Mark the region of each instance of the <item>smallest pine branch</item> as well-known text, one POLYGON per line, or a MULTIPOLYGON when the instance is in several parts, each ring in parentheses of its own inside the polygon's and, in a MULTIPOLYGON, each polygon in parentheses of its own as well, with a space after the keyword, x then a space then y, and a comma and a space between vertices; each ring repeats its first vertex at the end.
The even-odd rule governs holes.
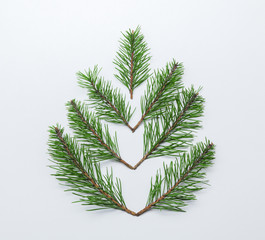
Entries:
POLYGON ((115 69, 119 72, 115 76, 121 83, 127 87, 130 93, 130 98, 133 99, 133 93, 134 89, 147 80, 150 76, 150 69, 149 67, 151 58, 149 54, 149 49, 146 42, 144 41, 144 37, 139 26, 134 30, 125 31, 127 33, 122 33, 123 37, 120 41, 120 46, 115 59, 113 62, 116 66, 115 69))
POLYGON ((215 152, 215 148, 214 144, 207 140, 205 143, 199 143, 192 147, 189 154, 185 153, 179 157, 179 161, 172 162, 168 165, 164 164, 163 171, 162 175, 161 170, 157 172, 154 182, 151 179, 151 186, 150 190, 147 204, 145 208, 140 211, 136 214, 138 216, 151 209, 167 210, 176 211, 184 211, 182 208, 187 205, 188 201, 196 199, 194 192, 203 189, 202 185, 208 182, 204 180, 205 176, 205 172, 203 170, 212 165, 212 160, 213 162, 215 152))
POLYGON ((79 72, 77 73, 79 85, 87 90, 91 106, 95 108, 99 117, 109 122, 123 124, 127 126, 132 130, 132 127, 128 124, 133 114, 134 110, 132 110, 124 95, 121 94, 120 90, 113 88, 110 82, 104 80, 103 77, 99 77, 99 73, 100 71, 96 65, 93 70, 89 69, 86 73, 79 72))
POLYGON ((109 208, 119 209, 127 212, 133 215, 133 212, 127 209, 122 194, 121 183, 119 179, 114 180, 112 172, 105 175, 101 174, 100 165, 90 158, 89 153, 79 146, 75 140, 68 135, 64 133, 64 129, 59 126, 50 126, 49 146, 49 153, 52 159, 51 160, 54 164, 50 167, 56 170, 56 174, 52 174, 67 187, 67 191, 71 191, 81 199, 76 202, 80 202, 84 205, 91 205, 94 207, 89 210, 95 210, 109 208))

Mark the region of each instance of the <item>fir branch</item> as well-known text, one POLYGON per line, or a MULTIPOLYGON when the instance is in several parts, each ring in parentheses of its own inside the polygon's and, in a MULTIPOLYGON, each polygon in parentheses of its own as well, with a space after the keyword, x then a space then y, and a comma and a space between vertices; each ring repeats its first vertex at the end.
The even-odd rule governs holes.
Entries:
POLYGON ((166 108, 166 114, 162 115, 160 119, 154 119, 150 122, 145 124, 144 139, 144 155, 142 159, 133 167, 136 168, 144 161, 148 158, 161 156, 168 155, 172 156, 178 154, 183 151, 183 149, 187 147, 189 143, 193 138, 193 132, 201 127, 199 117, 201 117, 203 113, 203 107, 204 99, 199 95, 199 90, 195 91, 193 87, 191 89, 185 90, 178 94, 175 100, 176 106, 172 104, 171 106, 166 108), (160 130, 160 123, 162 126, 162 130, 160 130))
POLYGON ((76 195, 80 197, 80 201, 85 205, 90 205, 95 206, 91 209, 94 210, 109 208, 119 209, 125 211, 130 214, 135 214, 126 207, 122 194, 121 183, 117 178, 115 183, 114 181, 112 172, 105 175, 102 175, 99 164, 93 161, 90 157, 87 151, 86 152, 82 146, 80 149, 76 142, 68 134, 63 134, 64 130, 60 126, 50 127, 49 149, 49 153, 52 158, 53 165, 51 167, 56 170, 55 176, 69 188, 68 191, 72 191, 76 195))
POLYGON ((123 124, 127 125, 132 131, 132 127, 128 124, 132 116, 133 112, 129 104, 127 103, 125 98, 118 89, 113 89, 111 83, 104 80, 103 77, 99 77, 99 73, 100 71, 96 65, 93 70, 89 70, 84 74, 80 72, 77 73, 79 85, 84 88, 87 89, 90 103, 92 107, 95 107, 98 116, 109 122, 123 124))
POLYGON ((82 141, 82 143, 85 147, 91 151, 91 156, 98 161, 106 160, 115 159, 125 164, 129 168, 133 169, 133 167, 122 159, 120 156, 116 132, 113 140, 111 136, 107 125, 103 126, 99 119, 93 113, 89 112, 87 106, 79 101, 73 100, 67 103, 68 111, 68 118, 70 126, 73 130, 78 139, 82 141))
POLYGON ((205 170, 208 166, 212 165, 212 161, 214 158, 215 151, 214 150, 215 146, 207 140, 206 143, 199 143, 192 148, 189 154, 185 153, 180 157, 179 162, 172 162, 168 165, 164 165, 164 176, 163 178, 160 171, 158 171, 154 183, 151 180, 151 186, 147 204, 148 205, 135 215, 138 216, 151 209, 167 210, 176 211, 183 211, 182 207, 187 205, 186 201, 195 200, 196 198, 194 192, 203 189, 200 185, 207 182, 202 180, 205 176, 205 172, 201 172, 201 170, 205 170))
POLYGON ((125 32, 127 33, 122 33, 123 37, 120 41, 119 51, 117 52, 116 59, 112 62, 116 65, 115 69, 119 72, 115 76, 119 81, 127 87, 130 93, 131 100, 133 97, 133 90, 150 77, 150 71, 149 67, 150 63, 149 62, 151 58, 149 54, 149 49, 146 42, 144 41, 144 37, 140 31, 140 27, 138 26, 135 31, 131 30, 125 32))
POLYGON ((148 81, 147 85, 147 89, 143 97, 141 97, 141 105, 142 117, 138 122, 133 129, 133 132, 138 128, 143 121, 148 119, 155 118, 162 112, 163 115, 165 108, 175 100, 175 96, 179 91, 182 87, 182 81, 181 81, 183 73, 183 65, 180 63, 178 63, 174 60, 166 65, 165 69, 160 70, 156 71, 153 77, 148 81))

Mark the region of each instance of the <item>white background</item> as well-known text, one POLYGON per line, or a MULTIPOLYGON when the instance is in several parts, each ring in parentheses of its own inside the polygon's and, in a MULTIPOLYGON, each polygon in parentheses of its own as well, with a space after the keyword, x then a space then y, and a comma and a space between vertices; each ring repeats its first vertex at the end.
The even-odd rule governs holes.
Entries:
MULTIPOLYGON (((151 0, 131 1, 106 0, 102 1, 60 0, 26 1, 1 0, 0 5, 0 161, 0 238, 4 240, 15 239, 197 239, 256 239, 265 239, 265 191, 264 186, 265 156, 264 152, 265 116, 264 112, 265 70, 265 2, 261 0, 193 1, 159 1, 151 0), (184 83, 187 87, 192 84, 203 87, 202 95, 206 98, 206 108, 203 123, 204 128, 198 132, 197 141, 207 136, 217 145, 216 163, 208 171, 207 176, 211 185, 196 195, 198 200, 190 203, 185 209, 187 213, 178 213, 152 210, 137 218, 116 210, 86 212, 86 207, 70 203, 78 199, 61 186, 55 178, 50 175, 53 171, 46 166, 50 164, 47 153, 48 126, 57 123, 67 126, 65 103, 72 98, 84 99, 86 95, 85 90, 77 86, 75 73, 98 64, 102 67, 102 74, 127 95, 127 90, 113 78, 114 70, 113 59, 118 46, 118 40, 121 36, 120 31, 124 31, 140 25, 151 50, 152 57, 151 68, 164 67, 173 57, 184 63, 185 69, 184 83)), ((131 171, 121 164, 110 162, 103 163, 103 168, 112 166, 116 177, 121 177, 126 203, 130 209, 137 211, 144 207, 147 197, 151 178, 164 161, 171 160, 164 158, 155 158, 146 161, 135 171, 131 171)), ((136 163, 142 156, 142 140, 143 126, 134 135, 125 127, 113 125, 110 129, 117 130, 122 157, 132 164, 136 163)), ((143 86, 135 90, 135 98, 132 104, 138 107, 132 125, 137 122, 140 115, 139 100, 144 90, 143 86)))

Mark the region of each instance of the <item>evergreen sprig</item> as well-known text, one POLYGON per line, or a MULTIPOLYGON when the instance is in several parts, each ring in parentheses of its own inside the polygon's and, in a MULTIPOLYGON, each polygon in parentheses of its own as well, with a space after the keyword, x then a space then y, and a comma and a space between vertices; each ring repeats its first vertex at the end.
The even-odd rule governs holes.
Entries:
POLYGON ((196 199, 194 192, 203 189, 202 185, 206 183, 205 178, 205 174, 204 170, 208 167, 212 165, 212 161, 214 158, 215 150, 215 145, 208 140, 204 143, 201 142, 192 147, 189 154, 187 153, 182 154, 175 162, 171 162, 169 165, 163 164, 163 175, 160 170, 157 173, 154 182, 151 179, 151 185, 148 199, 146 207, 137 214, 141 214, 152 208, 161 210, 184 211, 182 208, 187 205, 187 201, 194 200, 196 199))
POLYGON ((121 159, 118 144, 116 132, 113 139, 109 131, 108 125, 103 125, 98 117, 93 113, 89 112, 88 108, 85 104, 75 100, 71 100, 71 101, 67 103, 68 111, 68 118, 70 127, 73 129, 76 136, 89 151, 93 158, 97 160, 97 161, 114 159, 119 160, 121 159))
POLYGON ((147 88, 144 94, 141 98, 141 108, 142 116, 138 122, 133 129, 133 132, 139 127, 144 120, 148 120, 153 119, 158 117, 162 114, 166 114, 166 108, 175 100, 176 96, 180 91, 183 87, 182 78, 184 68, 182 63, 178 63, 173 59, 171 62, 167 63, 165 68, 160 70, 155 71, 152 77, 148 80, 147 84, 147 88))
POLYGON ((184 89, 175 96, 175 102, 169 106, 165 108, 166 114, 161 114, 160 118, 155 118, 150 121, 145 123, 144 136, 144 155, 142 159, 138 162, 138 166, 145 160, 148 158, 168 155, 169 156, 176 155, 184 151, 191 143, 193 139, 195 130, 199 129, 201 126, 200 124, 201 120, 200 118, 203 114, 203 108, 204 98, 199 95, 199 90, 195 90, 192 86, 190 89, 184 89))
POLYGON ((167 63, 165 69, 157 70, 147 84, 147 88, 144 95, 141 99, 141 110, 145 120, 152 118, 157 117, 158 114, 161 114, 161 111, 171 103, 171 102, 175 100, 175 95, 182 89, 183 85, 182 81, 182 77, 184 70, 182 63, 178 63, 173 59, 171 62, 167 63))
POLYGON ((50 134, 49 139, 49 153, 55 165, 50 166, 57 171, 54 175, 59 180, 68 187, 68 191, 72 191, 76 195, 80 197, 80 202, 85 205, 92 205, 92 210, 108 208, 112 208, 124 210, 126 207, 122 194, 121 183, 119 179, 114 180, 112 172, 105 175, 101 174, 100 165, 92 159, 88 151, 86 151, 84 147, 79 147, 76 141, 67 134, 64 134, 64 129, 59 126, 54 126, 49 129, 50 134))
POLYGON ((131 100, 133 97, 133 92, 135 88, 145 81, 150 77, 150 69, 149 67, 151 58, 149 54, 149 49, 146 42, 144 41, 144 37, 142 34, 139 25, 134 31, 130 29, 126 33, 122 33, 123 37, 120 40, 120 45, 119 50, 117 53, 115 61, 114 59, 115 68, 119 73, 114 75, 119 81, 127 87, 130 93, 131 100))
POLYGON ((106 81, 101 77, 99 75, 100 71, 96 65, 93 70, 90 69, 84 73, 80 72, 77 73, 79 85, 87 90, 91 107, 94 107, 96 111, 98 116, 109 122, 123 124, 127 126, 132 129, 129 123, 130 120, 134 111, 131 107, 126 101, 126 99, 117 88, 113 88, 110 82, 106 81))

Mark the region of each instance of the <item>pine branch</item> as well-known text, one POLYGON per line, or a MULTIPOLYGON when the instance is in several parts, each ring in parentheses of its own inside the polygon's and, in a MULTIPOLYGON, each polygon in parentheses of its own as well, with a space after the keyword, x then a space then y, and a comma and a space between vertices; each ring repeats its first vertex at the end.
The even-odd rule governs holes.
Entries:
POLYGON ((165 69, 160 70, 155 72, 154 76, 148 81, 147 86, 147 91, 146 89, 145 94, 141 99, 141 105, 142 117, 138 122, 133 129, 133 132, 138 128, 143 121, 153 118, 157 118, 158 114, 164 113, 165 108, 175 100, 175 96, 182 88, 182 81, 181 81, 183 73, 183 66, 181 63, 177 63, 173 58, 173 61, 167 64, 165 69))
POLYGON ((53 160, 51 160, 55 165, 50 166, 57 171, 54 175, 68 187, 69 187, 68 191, 72 191, 76 195, 80 197, 80 201, 85 205, 93 205, 92 210, 95 210, 109 208, 119 209, 125 211, 130 214, 135 214, 126 207, 122 194, 121 183, 117 178, 115 183, 114 181, 112 172, 106 175, 102 175, 99 164, 98 164, 91 159, 88 152, 78 146, 74 139, 70 138, 68 134, 63 134, 64 130, 58 126, 56 127, 51 127, 49 131, 50 132, 49 145, 49 153, 53 160))
POLYGON ((126 101, 125 97, 122 95, 118 89, 113 89, 112 85, 101 77, 98 76, 100 71, 96 65, 93 71, 89 69, 85 74, 79 72, 77 73, 79 85, 84 88, 87 89, 90 103, 92 107, 95 107, 98 116, 109 122, 123 124, 127 125, 132 131, 132 127, 128 124, 132 116, 133 112, 130 106, 126 101))
POLYGON ((152 157, 156 157, 168 155, 169 156, 173 156, 182 152, 185 148, 189 146, 189 142, 193 139, 193 132, 201 127, 200 124, 201 121, 198 118, 202 116, 203 112, 203 107, 204 99, 199 95, 199 90, 195 92, 194 88, 183 91, 177 95, 175 100, 176 106, 172 105, 166 109, 166 114, 162 115, 160 119, 154 119, 150 122, 145 124, 144 139, 144 155, 142 159, 133 167, 136 168, 143 162, 148 158, 152 157))
POLYGON ((179 163, 177 160, 174 164, 172 161, 169 165, 164 165, 164 177, 162 177, 161 172, 157 172, 154 184, 151 180, 151 187, 147 204, 148 205, 136 214, 138 216, 151 209, 155 209, 177 211, 183 211, 182 207, 187 205, 186 201, 195 200, 196 198, 194 192, 202 189, 201 184, 205 184, 207 182, 202 180, 205 176, 205 172, 200 172, 211 165, 214 158, 214 145, 208 141, 205 143, 200 143, 191 148, 190 154, 184 154, 180 156, 179 163))
POLYGON ((73 130, 78 139, 82 141, 82 145, 91 151, 90 153, 92 157, 98 161, 106 160, 115 159, 125 164, 129 168, 133 169, 133 167, 122 159, 120 156, 116 132, 113 140, 111 136, 107 125, 103 126, 99 119, 92 113, 88 111, 87 105, 75 100, 73 100, 67 103, 68 111, 68 118, 70 126, 73 130))
POLYGON ((133 97, 133 90, 150 77, 150 71, 149 67, 150 63, 149 62, 151 58, 149 54, 149 49, 146 42, 144 41, 144 37, 140 31, 140 27, 138 26, 135 31, 131 30, 125 32, 127 33, 122 33, 123 37, 120 41, 119 51, 117 52, 116 59, 112 62, 116 65, 115 69, 119 72, 115 76, 119 81, 127 87, 130 93, 131 100, 133 97))

